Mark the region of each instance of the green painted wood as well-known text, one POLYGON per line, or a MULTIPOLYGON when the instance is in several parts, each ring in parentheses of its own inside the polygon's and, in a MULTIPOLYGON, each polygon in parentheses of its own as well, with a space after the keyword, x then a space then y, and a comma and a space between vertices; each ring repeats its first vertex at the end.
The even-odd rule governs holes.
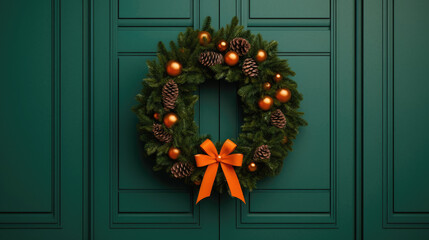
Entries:
POLYGON ((159 0, 151 2, 150 1, 130 0, 119 0, 119 18, 126 18, 161 19, 183 19, 190 18, 193 11, 192 5, 192 0, 178 0, 174 1, 166 0, 159 0))
POLYGON ((154 54, 150 53, 137 56, 118 56, 118 94, 118 147, 118 177, 119 179, 118 188, 122 190, 133 189, 171 189, 184 188, 180 183, 169 178, 165 178, 163 173, 156 173, 152 171, 153 164, 149 161, 143 160, 141 154, 143 150, 135 126, 137 121, 134 113, 130 111, 130 106, 135 105, 135 96, 140 90, 141 86, 141 82, 148 70, 145 61, 154 59, 154 54))
POLYGON ((331 177, 330 173, 332 160, 330 152, 331 140, 330 128, 331 116, 329 109, 331 108, 331 100, 330 93, 332 84, 330 70, 330 56, 290 56, 286 55, 281 57, 287 59, 291 67, 298 74, 295 78, 299 85, 299 90, 303 93, 305 98, 301 105, 301 109, 305 114, 306 121, 311 122, 308 126, 301 128, 297 144, 294 144, 294 151, 290 153, 286 159, 287 163, 280 174, 274 178, 268 178, 261 181, 258 187, 273 189, 330 189, 330 185, 331 177), (310 145, 312 150, 308 151, 310 145))
MULTIPOLYGON (((254 32, 260 32, 265 40, 278 40, 281 57, 288 58, 293 70, 297 72, 295 79, 304 97, 301 108, 310 126, 300 129, 300 134, 294 145, 294 150, 285 160, 284 169, 279 176, 261 181, 256 191, 245 193, 246 205, 225 195, 221 196, 220 209, 221 239, 355 239, 354 180, 354 145, 355 86, 354 65, 355 54, 354 1, 349 1, 331 1, 329 11, 330 28, 320 27, 305 27, 297 21, 297 27, 273 27, 279 25, 275 11, 258 11, 265 23, 259 27, 249 16, 246 4, 238 5, 235 13, 239 14, 241 22, 254 32), (320 37, 303 37, 312 35, 320 37)), ((226 112, 221 118, 221 139, 237 136, 240 113, 231 101, 237 102, 233 87, 221 84, 221 96, 227 100, 221 102, 221 113, 226 112)), ((221 12, 221 18, 230 18, 234 11, 221 12)), ((234 1, 221 1, 221 5, 232 6, 234 1)), ((284 2, 275 6, 279 9, 288 8, 284 2)), ((272 8, 269 4, 260 8, 272 8)))
POLYGON ((429 149, 426 144, 429 139, 429 128, 426 123, 429 118, 429 108, 420 107, 421 103, 429 101, 429 96, 426 91, 429 87, 429 82, 426 77, 427 56, 429 55, 429 48, 424 40, 429 38, 429 30, 425 27, 429 21, 429 17, 423 9, 429 9, 429 2, 419 1, 413 1, 395 1, 393 5, 393 20, 392 27, 393 35, 392 58, 393 70, 391 82, 392 90, 392 97, 388 100, 392 102, 391 110, 393 119, 392 134, 393 140, 390 147, 394 150, 392 157, 393 170, 394 212, 404 212, 429 213, 429 189, 409 186, 429 186, 429 178, 427 174, 429 170, 429 149))
MULTIPOLYGON (((0 239, 87 239, 89 227, 92 239, 190 239, 202 236, 208 239, 353 239, 355 235, 355 200, 354 177, 354 130, 355 110, 354 79, 354 5, 352 0, 342 1, 256 1, 135 1, 131 0, 109 1, 93 0, 93 74, 91 112, 91 138, 87 137, 87 113, 89 105, 87 84, 88 62, 86 58, 88 1, 75 2, 60 1, 19 2, 15 1, 1 2, 0 13, 4 36, 0 39, 2 80, 0 84, 0 106, 3 113, 0 126, 2 138, 0 156, 0 239), (141 150, 134 127, 136 120, 130 108, 135 102, 133 98, 147 69, 144 61, 155 56, 154 50, 158 40, 169 41, 188 26, 199 27, 205 15, 212 15, 214 27, 224 26, 235 14, 252 31, 262 33, 265 39, 280 41, 279 50, 298 74, 295 78, 305 98, 301 106, 310 125, 302 129, 279 177, 263 180, 257 191, 245 194, 248 204, 244 205, 227 196, 214 194, 197 206, 193 204, 197 193, 177 182, 151 170, 151 164, 141 158, 141 150), (87 183, 86 150, 90 138, 93 159, 91 181, 87 183), (91 187, 91 223, 87 221, 86 190, 91 187), (163 8, 167 4, 173 4, 175 10, 163 8)), ((425 123, 429 113, 420 103, 427 101, 425 72, 428 49, 424 40, 429 36, 425 26, 428 18, 424 10, 429 7, 426 1, 382 0, 363 2, 363 150, 363 239, 427 239, 429 235, 429 193, 424 186, 429 183, 426 173, 428 169, 426 141, 428 128, 425 123)), ((209 80, 199 89, 200 101, 196 108, 196 119, 202 133, 210 133, 215 140, 237 137, 241 118, 235 85, 209 80)))
POLYGON ((249 203, 249 212, 254 213, 317 213, 321 212, 328 213, 330 212, 330 190, 284 190, 280 191, 276 190, 260 190, 258 189, 250 194, 249 203), (266 203, 269 198, 270 204, 266 203))
POLYGON ((193 208, 193 204, 189 204, 189 200, 193 201, 192 195, 187 191, 181 191, 151 190, 146 191, 140 191, 138 192, 132 191, 121 193, 119 196, 119 212, 124 213, 181 213, 185 212, 188 213, 192 213, 193 208), (143 203, 152 203, 150 204, 141 204, 143 203))
MULTIPOLYGON (((243 24, 249 27, 293 27, 300 30, 311 29, 308 27, 330 27, 331 23, 330 15, 331 1, 329 0, 304 0, 306 1, 288 0, 284 1, 278 0, 270 0, 266 1, 258 0, 251 0, 247 1, 236 1, 237 5, 235 9, 228 8, 223 9, 223 12, 231 12, 237 9, 237 13, 229 15, 241 15, 241 19, 243 24), (299 29, 299 27, 304 27, 306 28, 299 29)), ((221 0, 221 2, 226 1, 223 6, 227 5, 228 0, 221 0)), ((283 31, 276 32, 281 35, 283 31)), ((293 34, 292 37, 296 34, 293 34)))
POLYGON ((274 40, 284 44, 278 44, 278 51, 281 53, 325 53, 329 53, 332 44, 331 39, 331 33, 328 28, 322 27, 315 28, 311 27, 273 27, 265 25, 264 26, 252 27, 254 26, 248 28, 254 32, 261 33, 264 37, 264 39, 269 41, 274 40))
MULTIPOLYGON (((134 97, 139 92, 141 79, 147 74, 146 60, 154 58, 158 40, 166 42, 176 38, 178 33, 185 30, 184 25, 199 27, 203 20, 199 15, 212 15, 215 27, 218 20, 219 3, 212 1, 185 1, 192 4, 180 5, 181 1, 168 3, 186 8, 186 12, 191 13, 190 22, 184 22, 177 19, 178 9, 163 11, 168 1, 124 1, 118 5, 118 1, 104 1, 94 0, 94 79, 93 88, 94 100, 92 104, 93 167, 93 212, 92 239, 186 239, 193 236, 205 235, 207 239, 219 239, 219 198, 215 193, 212 198, 197 205, 194 204, 198 192, 167 176, 164 172, 152 173, 152 163, 142 158, 142 147, 135 130, 137 120, 130 108, 136 104, 134 97), (127 14, 138 14, 138 19, 119 19, 127 14), (146 10, 138 7, 147 6, 146 10), (151 11, 149 16, 146 11, 151 11)), ((200 124, 200 133, 210 133, 216 140, 219 136, 219 105, 218 82, 209 81, 199 89, 200 100, 197 106, 195 120, 200 124)))
MULTIPOLYGON (((138 8, 145 5, 154 10, 160 8, 160 2, 139 1, 133 10, 142 11, 137 19, 119 19, 116 0, 110 3, 96 0, 94 17, 94 60, 95 66, 93 115, 94 125, 94 199, 94 238, 113 239, 148 237, 186 239, 203 234, 214 239, 244 238, 249 239, 288 236, 292 239, 351 239, 354 235, 354 164, 353 142, 354 116, 354 41, 353 18, 354 6, 351 1, 338 3, 320 2, 315 4, 293 1, 278 4, 284 6, 291 4, 289 11, 302 17, 301 21, 288 21, 285 26, 278 27, 294 15, 284 13, 280 19, 277 11, 264 11, 264 17, 250 18, 248 10, 261 2, 248 3, 225 0, 192 2, 189 12, 193 12, 190 23, 174 19, 176 13, 153 11, 147 16, 152 16, 154 21, 146 21, 144 11, 138 8), (146 73, 145 60, 153 58, 157 40, 168 42, 187 26, 199 27, 206 15, 212 16, 214 28, 227 24, 234 15, 240 16, 241 22, 255 32, 260 32, 266 40, 279 40, 279 52, 290 61, 292 68, 299 73, 296 78, 306 98, 301 107, 311 125, 303 130, 296 144, 296 150, 286 160, 285 168, 280 176, 261 182, 260 187, 254 194, 246 192, 248 205, 242 205, 226 195, 219 197, 216 193, 195 207, 189 194, 197 195, 171 179, 167 179, 161 174, 152 173, 150 164, 141 159, 141 146, 135 142, 136 134, 130 126, 136 125, 136 118, 126 109, 134 104, 132 98, 139 87, 139 81, 146 73), (162 207, 172 199, 178 202, 162 207), (342 76, 340 85, 337 79, 338 74, 342 76)), ((239 130, 241 117, 236 85, 209 79, 199 89, 200 100, 196 108, 196 120, 199 124, 201 133, 209 133, 213 139, 223 141, 228 138, 235 138, 239 130)), ((124 1, 129 9, 133 8, 132 1, 124 1)), ((258 8, 271 8, 272 4, 258 8)))
POLYGON ((147 27, 132 27, 122 27, 118 29, 117 38, 117 52, 137 52, 152 53, 157 50, 152 46, 157 46, 157 43, 160 41, 167 43, 173 39, 176 39, 178 34, 181 32, 187 31, 185 27, 165 27, 161 28, 147 27), (143 41, 146 44, 142 44, 143 41))
POLYGON ((249 0, 249 18, 254 19, 265 19, 304 18, 330 18, 330 0, 249 0))
POLYGON ((56 170, 51 168, 53 163, 58 163, 56 154, 58 150, 56 143, 58 136, 58 128, 55 127, 55 123, 58 119, 58 99, 56 95, 57 89, 53 90, 53 85, 58 85, 59 80, 54 71, 59 70, 52 65, 55 52, 52 45, 51 38, 56 37, 51 25, 52 13, 50 0, 35 4, 36 10, 23 9, 17 4, 11 3, 8 8, 2 8, 2 13, 4 20, 15 22, 17 25, 7 24, 4 30, 6 34, 10 34, 10 38, 2 40, 2 52, 4 56, 1 63, 3 73, 0 90, 2 112, 9 114, 2 114, 0 129, 2 136, 2 144, 0 174, 1 192, 8 197, 0 198, 0 212, 53 212, 52 206, 57 199, 52 191, 52 181, 51 174, 56 170), (35 19, 35 23, 21 18, 23 14, 35 19), (29 44, 28 35, 35 35, 32 40, 38 44, 29 44), (36 177, 38 181, 28 181, 27 175, 36 177), (29 140, 30 144, 23 144, 22 139, 29 140), (34 28, 32 24, 39 25, 39 28, 34 28), (10 103, 10 99, 15 99, 14 103, 10 103), (19 70, 23 68, 27 69, 25 71, 19 70), (17 38, 22 40, 16 42, 17 38), (20 32, 16 28, 21 28, 20 32), (14 184, 10 184, 11 179, 14 184), (30 203, 29 199, 34 199, 30 203))
POLYGON ((427 239, 429 235, 429 216, 428 205, 429 191, 424 186, 428 184, 427 172, 429 168, 427 160, 429 153, 425 144, 429 130, 425 121, 429 116, 429 112, 421 103, 428 100, 426 92, 428 85, 425 75, 427 60, 426 56, 429 52, 429 48, 424 40, 429 36, 429 32, 425 26, 429 19, 425 11, 429 6, 427 1, 402 1, 380 0, 378 1, 364 1, 363 43, 364 47, 363 57, 364 62, 363 135, 364 176, 363 181, 363 233, 364 239, 427 239))
POLYGON ((86 1, 55 1, 2 1, 0 8, 0 19, 2 23, 2 36, 0 40, 0 51, 2 55, 0 62, 1 79, 0 84, 0 108, 3 114, 0 123, 0 239, 14 240, 29 239, 85 239, 87 235, 86 193, 87 135, 86 115, 87 93, 87 75, 86 34, 87 28, 86 1))

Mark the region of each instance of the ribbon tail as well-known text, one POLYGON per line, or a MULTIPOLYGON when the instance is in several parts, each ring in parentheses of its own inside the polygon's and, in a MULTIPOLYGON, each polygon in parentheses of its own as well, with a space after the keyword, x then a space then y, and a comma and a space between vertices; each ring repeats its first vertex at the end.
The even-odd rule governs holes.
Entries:
POLYGON ((244 203, 246 203, 244 198, 242 190, 237 176, 235 171, 233 167, 229 165, 221 163, 221 167, 223 171, 227 181, 230 191, 232 196, 237 198, 241 200, 244 203))
POLYGON ((219 163, 215 163, 209 165, 206 170, 202 181, 196 204, 198 204, 199 201, 205 198, 210 196, 213 184, 214 183, 218 168, 219 163))

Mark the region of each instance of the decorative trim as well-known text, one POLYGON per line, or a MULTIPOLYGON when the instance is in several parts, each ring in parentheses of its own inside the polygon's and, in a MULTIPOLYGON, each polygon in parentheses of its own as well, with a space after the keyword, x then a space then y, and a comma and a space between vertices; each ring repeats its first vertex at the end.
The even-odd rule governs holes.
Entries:
POLYGON ((429 228, 429 212, 415 212, 417 213, 397 212, 394 209, 394 123, 394 86, 395 82, 394 69, 394 0, 383 0, 383 131, 383 199, 383 228, 429 228))
MULTIPOLYGON (((330 133, 331 144, 330 155, 331 172, 330 177, 330 189, 319 189, 321 190, 330 190, 330 212, 326 213, 270 213, 271 216, 276 217, 270 222, 262 221, 262 219, 268 219, 267 214, 263 213, 251 213, 250 208, 250 192, 245 192, 246 201, 249 201, 248 205, 240 204, 237 200, 235 204, 236 208, 236 223, 238 229, 257 228, 267 229, 267 223, 270 224, 269 228, 282 228, 305 229, 338 229, 337 220, 338 199, 337 186, 337 151, 338 147, 337 136, 337 74, 336 61, 337 57, 336 42, 337 37, 336 14, 337 0, 331 0, 331 13, 332 21, 330 21, 330 27, 331 41, 330 46, 331 52, 299 53, 292 53, 290 55, 305 56, 330 56, 331 69, 330 70, 331 74, 330 83, 331 88, 330 105, 331 118, 330 133), (254 220, 260 218, 260 221, 254 220)), ((282 189, 277 191, 287 191, 295 189, 282 189)), ((290 54, 286 53, 282 53, 279 55, 289 56, 290 54)), ((243 6, 244 12, 246 12, 245 4, 243 6)), ((308 191, 320 190, 318 189, 313 189, 308 191)), ((243 18, 247 20, 246 14, 243 18)), ((263 190, 258 188, 256 191, 263 190)))
POLYGON ((117 26, 120 27, 127 27, 140 26, 138 27, 147 26, 151 27, 160 26, 158 27, 173 26, 190 27, 194 26, 195 22, 199 17, 195 9, 199 9, 199 0, 189 0, 190 8, 190 17, 186 18, 146 18, 142 17, 134 18, 123 18, 119 17, 119 0, 117 0, 117 7, 116 5, 117 11, 116 10, 117 26))
MULTIPOLYGON (((244 26, 246 21, 248 27, 265 27, 269 26, 270 27, 279 26, 286 27, 284 26, 301 27, 327 27, 331 26, 331 16, 328 18, 321 18, 317 17, 313 18, 309 17, 305 18, 290 18, 286 17, 282 18, 272 18, 268 17, 260 18, 255 18, 251 17, 250 8, 250 0, 242 0, 242 21, 244 26)), ((330 8, 331 10, 330 15, 332 15, 332 3, 330 3, 330 8)))
POLYGON ((52 51, 51 62, 52 66, 51 75, 51 113, 52 117, 51 124, 51 160, 52 164, 51 183, 51 190, 52 202, 51 211, 47 212, 32 211, 30 212, 0 212, 0 229, 9 229, 14 228, 21 229, 38 228, 36 229, 53 228, 61 228, 61 213, 60 209, 61 201, 61 194, 60 190, 61 180, 61 56, 60 58, 61 34, 60 30, 61 22, 61 0, 51 0, 51 16, 52 24, 51 33, 52 37, 51 41, 52 51))
MULTIPOLYGON (((110 88, 110 100, 109 104, 110 126, 111 131, 110 136, 110 154, 109 169, 111 182, 109 187, 110 195, 109 219, 111 229, 153 229, 200 228, 200 205, 193 205, 195 192, 190 192, 190 196, 191 212, 169 213, 147 213, 141 212, 125 213, 119 211, 119 197, 120 191, 146 192, 169 191, 165 189, 119 189, 119 139, 119 79, 119 61, 120 57, 133 56, 151 56, 156 57, 156 53, 150 52, 118 52, 117 46, 118 40, 117 34, 119 29, 124 29, 125 27, 136 26, 164 27, 169 26, 198 26, 200 21, 199 16, 199 10, 200 0, 191 0, 192 12, 192 18, 184 24, 182 20, 168 19, 119 19, 118 0, 113 0, 111 3, 111 11, 110 15, 111 33, 110 49, 111 55, 110 67, 111 71, 111 78, 109 82, 110 88)), ((199 113, 197 110, 195 115, 199 117, 199 113)), ((170 190, 174 193, 178 190, 170 190)))

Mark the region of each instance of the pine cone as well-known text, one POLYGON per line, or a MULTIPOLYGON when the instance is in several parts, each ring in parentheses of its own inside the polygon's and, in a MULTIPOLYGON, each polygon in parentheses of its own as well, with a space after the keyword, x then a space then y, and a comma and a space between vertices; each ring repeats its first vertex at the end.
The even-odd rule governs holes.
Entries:
POLYGON ((255 151, 253 159, 256 160, 269 159, 271 155, 271 153, 269 149, 268 145, 260 145, 255 151))
POLYGON ((284 128, 286 125, 286 120, 285 116, 280 109, 278 109, 272 113, 271 116, 271 124, 276 127, 279 128, 284 128))
POLYGON ((153 128, 152 130, 155 137, 156 138, 161 142, 168 143, 172 141, 172 135, 164 130, 161 124, 153 124, 153 128))
POLYGON ((174 163, 171 169, 171 171, 172 175, 176 178, 182 178, 190 176, 194 170, 194 166, 188 163, 179 162, 175 162, 177 163, 174 163))
POLYGON ((245 75, 251 77, 257 77, 258 75, 259 69, 258 71, 258 66, 255 60, 251 58, 246 58, 243 63, 242 70, 245 75))
POLYGON ((246 39, 242 38, 234 38, 230 43, 230 49, 235 52, 240 56, 246 55, 250 49, 251 47, 251 45, 246 39))
POLYGON ((178 85, 174 82, 175 81, 171 79, 163 86, 162 91, 162 99, 164 107, 165 110, 172 109, 176 108, 175 107, 175 104, 178 97, 179 93, 178 85))
POLYGON ((202 65, 207 66, 211 66, 219 64, 222 64, 224 60, 222 54, 210 51, 206 51, 208 52, 204 52, 200 53, 199 61, 202 65))

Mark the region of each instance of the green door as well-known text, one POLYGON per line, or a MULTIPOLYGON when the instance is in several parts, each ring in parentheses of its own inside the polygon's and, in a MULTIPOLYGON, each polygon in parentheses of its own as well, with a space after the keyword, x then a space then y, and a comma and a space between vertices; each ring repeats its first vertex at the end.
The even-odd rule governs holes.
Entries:
POLYGON ((429 147, 429 127, 427 123, 429 118, 428 97, 429 84, 427 71, 428 65, 429 47, 426 41, 429 37, 428 16, 429 2, 424 0, 365 0, 364 4, 363 41, 364 48, 363 117, 363 173, 363 226, 364 240, 389 239, 393 240, 406 239, 420 240, 429 239, 429 147))
POLYGON ((86 116, 84 112, 87 104, 86 89, 87 63, 84 53, 86 48, 83 27, 87 24, 85 12, 86 6, 83 1, 53 0, 24 1, 2 0, 0 4, 0 22, 1 26, 0 41, 0 137, 0 240, 16 240, 27 239, 42 240, 67 239, 71 240, 82 239, 87 235, 87 220, 85 212, 86 190, 86 146, 86 116))
MULTIPOLYGON (((95 239, 262 239, 355 239, 355 196, 354 153, 355 84, 354 79, 355 39, 354 18, 355 4, 353 0, 332 1, 326 0, 253 0, 249 1, 231 0, 154 0, 94 0, 94 72, 92 114, 93 171, 92 204, 93 222, 92 235, 95 239), (304 97, 302 108, 309 126, 301 129, 301 133, 295 143, 295 151, 287 157, 282 173, 278 176, 260 183, 258 189, 251 193, 245 193, 247 206, 226 195, 214 195, 195 206, 196 191, 183 186, 164 175, 152 172, 152 163, 141 158, 141 148, 135 128, 137 119, 130 109, 135 103, 134 97, 141 88, 140 80, 147 74, 146 60, 154 58, 157 42, 175 40, 178 33, 190 26, 198 29, 206 16, 212 16, 214 28, 228 24, 233 16, 238 16, 241 23, 256 33, 260 32, 266 40, 279 40, 279 55, 290 60, 290 65, 297 74, 295 78, 304 97)), ((236 136, 239 130, 240 117, 235 86, 224 82, 208 81, 199 90, 200 98, 196 116, 201 133, 210 133, 216 141, 236 136)))
MULTIPOLYGON (((202 236, 209 240, 219 239, 219 202, 217 196, 196 206, 194 204, 197 192, 168 178, 162 173, 152 173, 153 163, 142 158, 141 147, 136 130, 137 118, 130 108, 136 104, 135 95, 141 90, 141 80, 147 73, 146 60, 156 57, 156 45, 159 40, 166 42, 177 38, 178 33, 186 30, 186 26, 199 26, 202 20, 199 16, 210 15, 218 6, 212 1, 167 0, 151 1, 132 0, 116 1, 94 0, 94 71, 92 117, 93 155, 93 230, 92 235, 94 239, 184 239, 202 236)), ((201 90, 201 112, 196 114, 202 132, 214 133, 218 130, 217 113, 218 105, 217 100, 211 97, 213 87, 210 83, 201 90), (214 112, 211 116, 205 110, 210 107, 214 112)))
MULTIPOLYGON (((279 41, 279 55, 289 60, 290 67, 297 73, 294 78, 304 96, 301 108, 309 125, 300 129, 300 133, 294 143, 294 150, 286 159, 282 171, 278 177, 263 180, 253 192, 245 194, 247 205, 224 195, 220 197, 220 232, 222 240, 241 239, 355 239, 354 190, 354 72, 354 30, 354 1, 303 0, 261 0, 239 1, 221 1, 220 8, 221 25, 225 25, 231 17, 237 14, 241 23, 254 32, 260 32, 265 39, 279 41)), ((220 140, 236 136, 239 129, 239 115, 235 104, 229 104, 236 98, 235 90, 221 83, 220 92, 221 97, 220 140), (229 98, 223 102, 225 94, 229 98)))
MULTIPOLYGON (((1 37, 0 45, 0 240, 101 239, 106 240, 139 239, 212 239, 220 240, 241 239, 325 239, 334 240, 363 239, 422 240, 429 239, 429 168, 428 127, 429 111, 427 107, 429 83, 427 79, 429 2, 424 0, 124 0, 38 0, 0 0, 1 37), (137 120, 131 110, 142 79, 147 73, 146 60, 154 58, 157 41, 172 41, 189 26, 199 28, 205 16, 211 16, 215 28, 227 25, 233 16, 238 16, 242 25, 267 39, 279 41, 279 55, 288 59, 304 97, 302 108, 309 126, 302 128, 279 176, 262 181, 253 192, 245 192, 246 205, 226 195, 215 194, 195 205, 197 189, 191 189, 159 173, 152 172, 152 163, 143 159, 135 127, 137 120)), ((208 133, 220 141, 237 136, 241 119, 235 85, 209 80, 199 88, 200 99, 195 113, 201 133, 208 133)))

